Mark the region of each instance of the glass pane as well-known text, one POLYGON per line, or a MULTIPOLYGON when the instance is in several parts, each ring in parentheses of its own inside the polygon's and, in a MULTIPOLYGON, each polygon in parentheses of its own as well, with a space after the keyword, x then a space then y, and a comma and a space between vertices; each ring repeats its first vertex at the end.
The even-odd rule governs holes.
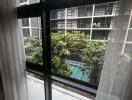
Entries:
POLYGON ((69 86, 64 84, 60 83, 54 81, 52 84, 52 100, 94 100, 95 97, 92 95, 86 92, 84 92, 69 86))
POLYGON ((32 28, 32 36, 34 37, 38 37, 38 39, 40 34, 39 33, 39 29, 36 29, 32 28))
POLYGON ((45 100, 44 86, 44 81, 41 79, 42 78, 34 74, 28 73, 27 74, 27 79, 28 93, 28 100, 45 100))
POLYGON ((69 8, 62 9, 56 10, 51 11, 51 35, 52 63, 52 72, 58 74, 68 77, 70 77, 78 80, 96 85, 98 85, 100 78, 101 72, 103 65, 104 61, 104 57, 108 39, 109 39, 109 35, 113 27, 113 19, 115 15, 116 17, 117 2, 112 2, 114 3, 106 3, 102 4, 85 6, 69 8))
POLYGON ((40 25, 39 20, 38 18, 29 18, 31 19, 31 23, 32 27, 39 27, 39 23, 40 25))
POLYGON ((130 41, 132 42, 132 30, 129 30, 128 32, 127 41, 131 42, 130 41))
POLYGON ((78 8, 71 8, 67 10, 67 18, 76 17, 78 17, 78 8))
POLYGON ((99 4, 95 5, 95 10, 94 14, 95 16, 106 15, 111 15, 112 13, 113 7, 113 3, 108 3, 106 4, 99 4))
POLYGON ((31 4, 38 3, 41 1, 39 0, 20 0, 20 6, 29 5, 31 4))
POLYGON ((28 18, 24 18, 23 20, 22 18, 22 26, 29 26, 29 19, 28 18))
POLYGON ((90 28, 91 26, 91 18, 89 19, 90 18, 86 19, 78 19, 77 26, 79 28, 90 28))
POLYGON ((76 29, 77 27, 77 20, 68 20, 67 23, 67 28, 72 29, 70 28, 76 29))
POLYGON ((94 18, 93 24, 93 28, 110 28, 112 21, 112 17, 102 17, 100 18, 94 18))
POLYGON ((132 54, 132 49, 131 51, 132 45, 132 43, 128 44, 126 42, 125 47, 124 53, 131 54, 132 54))
POLYGON ((130 28, 132 28, 132 19, 130 23, 130 28))
POLYGON ((30 33, 29 28, 23 28, 23 36, 25 37, 29 37, 30 35, 30 33))
POLYGON ((108 36, 110 31, 98 30, 93 30, 92 35, 92 39, 95 40, 108 40, 108 36))
POLYGON ((39 0, 29 0, 29 4, 39 3, 41 1, 39 0))
POLYGON ((20 0, 20 4, 21 3, 27 2, 27 0, 20 0))
POLYGON ((25 47, 26 59, 27 61, 39 64, 43 65, 41 64, 43 64, 42 53, 42 43, 41 34, 41 30, 40 26, 42 25, 38 25, 41 23, 39 21, 35 21, 39 19, 40 18, 29 18, 27 21, 27 19, 25 20, 24 18, 24 21, 22 20, 21 25, 20 25, 23 30, 24 43, 25 47), (22 23, 22 22, 26 23, 27 23, 26 21, 30 22, 29 23, 26 27, 27 27, 29 28, 25 28, 23 25, 26 25, 22 23), (35 20, 32 20, 33 19, 35 20))
POLYGON ((85 6, 83 7, 78 7, 78 16, 81 17, 88 16, 92 16, 93 6, 85 6))

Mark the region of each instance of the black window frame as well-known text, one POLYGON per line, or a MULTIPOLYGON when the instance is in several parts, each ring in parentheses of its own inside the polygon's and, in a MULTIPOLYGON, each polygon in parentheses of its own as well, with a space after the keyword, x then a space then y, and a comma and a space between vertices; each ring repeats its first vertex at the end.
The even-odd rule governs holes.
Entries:
POLYGON ((42 39, 43 57, 43 61, 44 65, 40 65, 26 61, 26 69, 27 71, 38 75, 42 77, 43 77, 44 81, 45 91, 45 100, 52 100, 52 86, 51 88, 52 81, 56 81, 67 85, 73 87, 82 91, 87 92, 91 94, 96 96, 96 91, 97 93, 98 86, 81 81, 78 80, 73 78, 67 77, 61 75, 55 74, 51 72, 51 53, 50 40, 51 42, 50 35, 50 12, 51 10, 67 8, 72 7, 82 6, 101 3, 105 3, 117 1, 119 0, 57 0, 55 3, 55 0, 41 0, 40 3, 36 3, 34 4, 17 7, 17 18, 19 19, 33 17, 41 17, 42 35, 42 39))

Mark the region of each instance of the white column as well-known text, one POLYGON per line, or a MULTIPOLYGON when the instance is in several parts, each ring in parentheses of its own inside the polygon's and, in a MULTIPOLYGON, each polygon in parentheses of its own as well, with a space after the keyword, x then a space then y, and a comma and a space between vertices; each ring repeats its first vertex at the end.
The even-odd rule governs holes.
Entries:
POLYGON ((65 35, 67 32, 67 8, 65 8, 65 35))
POLYGON ((93 5, 92 14, 91 24, 90 33, 90 42, 92 38, 92 36, 93 25, 94 13, 95 9, 95 5, 93 5))
POLYGON ((124 53, 127 40, 129 29, 131 23, 132 17, 132 9, 131 12, 128 23, 127 30, 126 32, 124 41, 121 54, 123 54, 124 53))
POLYGON ((32 29, 31 26, 32 28, 31 23, 31 18, 29 18, 29 26, 30 36, 32 36, 32 29))

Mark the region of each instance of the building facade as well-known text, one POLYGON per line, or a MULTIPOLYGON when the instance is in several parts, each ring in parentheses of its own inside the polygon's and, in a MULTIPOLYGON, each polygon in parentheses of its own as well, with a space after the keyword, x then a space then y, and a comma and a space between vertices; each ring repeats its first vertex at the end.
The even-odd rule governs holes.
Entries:
MULTIPOLYGON (((36 36, 40 38, 41 38, 41 21, 40 17, 36 17, 32 18, 26 18, 22 19, 22 26, 23 36, 25 37, 32 36, 36 36)), ((36 3, 40 2, 40 0, 20 0, 20 6, 22 6, 36 3)))
MULTIPOLYGON (((89 38, 93 40, 108 40, 109 34, 113 28, 113 20, 116 15, 118 15, 118 2, 110 2, 112 3, 96 4, 86 6, 76 7, 61 9, 51 11, 51 32, 59 32, 64 33, 77 31, 82 32, 89 35, 89 38)), ((41 37, 41 19, 39 18, 30 18, 26 19, 22 19, 22 25, 24 36, 24 37, 31 36, 36 36, 41 37)), ((20 6, 36 3, 40 1, 38 0, 21 0, 20 6)))
POLYGON ((85 6, 69 8, 62 9, 51 11, 51 32, 60 32, 64 33, 76 31, 84 32, 84 33, 89 35, 90 39, 101 40, 107 40, 109 35, 109 34, 113 28, 113 19, 117 14, 118 16, 118 2, 111 2, 113 3, 96 4, 85 6))

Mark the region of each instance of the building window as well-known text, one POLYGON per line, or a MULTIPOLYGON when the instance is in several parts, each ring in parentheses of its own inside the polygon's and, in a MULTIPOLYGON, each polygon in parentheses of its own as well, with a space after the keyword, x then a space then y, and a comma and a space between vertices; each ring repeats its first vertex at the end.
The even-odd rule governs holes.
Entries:
POLYGON ((61 10, 57 11, 57 19, 64 19, 65 17, 65 10, 61 10))
POLYGON ((113 8, 113 4, 111 3, 107 3, 109 4, 101 4, 95 5, 95 11, 94 15, 96 16, 105 15, 111 15, 112 13, 113 8))
POLYGON ((95 40, 108 40, 109 31, 105 31, 99 30, 98 31, 94 30, 92 35, 92 39, 95 40))
POLYGON ((22 26, 24 27, 25 26, 29 26, 29 19, 27 18, 23 19, 22 20, 22 26))
POLYGON ((57 24, 57 28, 60 29, 64 29, 65 27, 64 21, 58 21, 57 24))
POLYGON ((67 28, 72 29, 78 28, 77 27, 77 20, 68 20, 67 23, 67 28))
POLYGON ((20 4, 21 3, 27 2, 27 0, 20 0, 20 4))
POLYGON ((112 18, 110 17, 103 17, 99 18, 94 18, 93 24, 93 28, 110 28, 111 26, 112 18))
POLYGON ((67 10, 67 18, 73 18, 71 17, 75 18, 73 17, 78 17, 78 8, 71 8, 67 10))
POLYGON ((78 19, 78 23, 77 24, 78 28, 90 28, 91 26, 91 19, 78 19))
POLYGON ((30 33, 29 28, 23 28, 23 33, 24 37, 26 37, 30 36, 30 33))
POLYGON ((93 6, 86 6, 82 7, 78 7, 78 15, 79 17, 92 16, 93 6))

